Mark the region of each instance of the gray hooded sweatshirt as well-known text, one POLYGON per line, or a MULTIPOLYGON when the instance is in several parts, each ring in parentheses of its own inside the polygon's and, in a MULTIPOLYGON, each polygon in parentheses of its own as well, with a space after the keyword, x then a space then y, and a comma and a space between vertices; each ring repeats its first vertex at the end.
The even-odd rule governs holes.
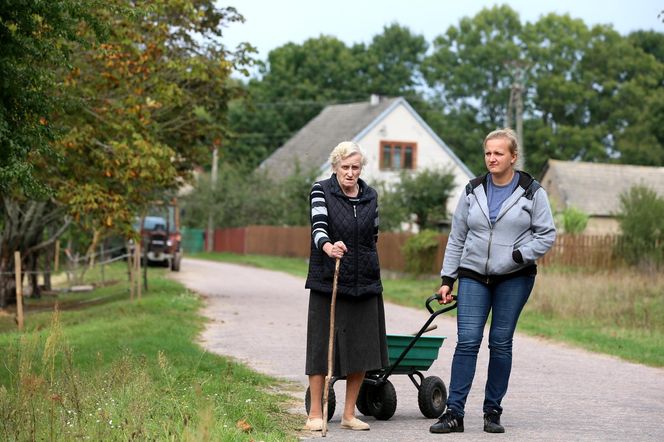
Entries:
POLYGON ((552 214, 546 192, 532 176, 520 171, 521 178, 513 193, 503 204, 494 224, 490 222, 486 188, 487 174, 470 181, 459 201, 452 220, 452 228, 446 248, 441 273, 443 284, 452 287, 457 277, 467 275, 487 283, 522 274, 536 274, 536 260, 544 255, 553 245, 556 235, 552 214))

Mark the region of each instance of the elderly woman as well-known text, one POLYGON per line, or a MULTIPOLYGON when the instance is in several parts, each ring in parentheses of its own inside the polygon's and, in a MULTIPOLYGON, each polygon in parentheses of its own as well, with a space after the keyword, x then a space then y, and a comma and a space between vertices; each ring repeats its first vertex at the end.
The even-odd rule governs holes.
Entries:
POLYGON ((329 158, 333 172, 331 178, 314 183, 310 194, 312 231, 311 250, 306 288, 310 289, 306 359, 306 373, 309 377, 311 404, 305 428, 314 431, 322 430, 322 400, 327 362, 331 297, 336 257, 341 259, 337 288, 333 366, 335 377, 346 377, 346 395, 341 427, 352 430, 369 430, 369 425, 354 416, 355 405, 366 371, 380 369, 387 366, 388 362, 382 287, 376 245, 378 233, 378 208, 376 191, 359 178, 367 159, 361 148, 354 142, 342 142, 334 148, 329 158))

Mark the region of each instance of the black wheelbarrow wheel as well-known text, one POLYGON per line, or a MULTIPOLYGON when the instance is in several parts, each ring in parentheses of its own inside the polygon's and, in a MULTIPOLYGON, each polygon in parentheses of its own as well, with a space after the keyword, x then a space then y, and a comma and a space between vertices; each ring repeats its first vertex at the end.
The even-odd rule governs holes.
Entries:
POLYGON ((378 420, 389 420, 395 413, 397 405, 397 398, 395 389, 393 385, 390 381, 387 381, 379 386, 369 385, 366 386, 366 404, 369 415, 373 416, 378 420))
POLYGON ((356 403, 356 406, 359 412, 366 416, 371 416, 370 411, 367 404, 367 391, 370 386, 364 382, 361 386, 356 403))
POLYGON ((428 418, 438 418, 443 412, 446 406, 447 396, 447 391, 444 383, 438 376, 430 376, 425 378, 424 377, 418 392, 418 405, 423 415, 428 418))
MULTIPOLYGON (((332 385, 329 386, 328 401, 328 421, 332 419, 336 406, 336 398, 334 390, 332 385)), ((311 406, 311 399, 310 388, 307 388, 305 396, 305 408, 308 416, 311 406)), ((321 406, 322 404, 322 399, 321 400, 321 406)))

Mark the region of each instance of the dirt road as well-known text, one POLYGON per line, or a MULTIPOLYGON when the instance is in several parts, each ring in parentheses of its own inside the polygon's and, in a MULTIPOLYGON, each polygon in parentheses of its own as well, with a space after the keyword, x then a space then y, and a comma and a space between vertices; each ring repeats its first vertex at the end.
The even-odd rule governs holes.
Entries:
MULTIPOLYGON (((427 429, 434 421, 423 417, 418 409, 416 389, 407 376, 393 376, 398 402, 396 413, 389 421, 377 421, 372 418, 364 418, 372 425, 369 432, 353 432, 339 427, 345 385, 343 381, 336 383, 337 410, 330 424, 326 439, 340 441, 390 441, 441 440, 452 437, 468 440, 544 440, 548 441, 589 440, 664 440, 664 370, 631 363, 544 340, 517 334, 514 344, 514 360, 509 392, 503 402, 504 412, 502 421, 506 429, 505 435, 490 435, 482 431, 482 402, 487 363, 486 336, 480 355, 475 381, 466 407, 465 434, 433 435, 427 429)), ((211 320, 201 338, 203 346, 211 352, 231 356, 261 372, 300 383, 303 398, 307 380, 304 373, 307 297, 303 279, 282 273, 241 266, 188 259, 183 262, 181 273, 172 275, 188 287, 207 296, 207 305, 204 312, 211 320)), ((427 311, 386 304, 387 333, 412 333, 421 327, 429 316, 427 311)), ((430 334, 448 336, 435 363, 426 375, 439 375, 448 385, 451 360, 455 344, 455 320, 441 316, 436 319, 438 329, 430 334)), ((319 438, 321 434, 314 434, 302 431, 302 439, 319 438)), ((304 415, 304 404, 298 411, 304 415)))

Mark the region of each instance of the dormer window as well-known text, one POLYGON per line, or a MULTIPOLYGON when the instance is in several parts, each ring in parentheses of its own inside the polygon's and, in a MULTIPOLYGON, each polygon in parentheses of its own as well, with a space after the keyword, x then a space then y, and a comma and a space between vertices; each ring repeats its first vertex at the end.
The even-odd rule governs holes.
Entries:
POLYGON ((417 144, 413 142, 381 141, 380 148, 380 157, 379 161, 381 170, 414 170, 416 166, 416 162, 417 144))

